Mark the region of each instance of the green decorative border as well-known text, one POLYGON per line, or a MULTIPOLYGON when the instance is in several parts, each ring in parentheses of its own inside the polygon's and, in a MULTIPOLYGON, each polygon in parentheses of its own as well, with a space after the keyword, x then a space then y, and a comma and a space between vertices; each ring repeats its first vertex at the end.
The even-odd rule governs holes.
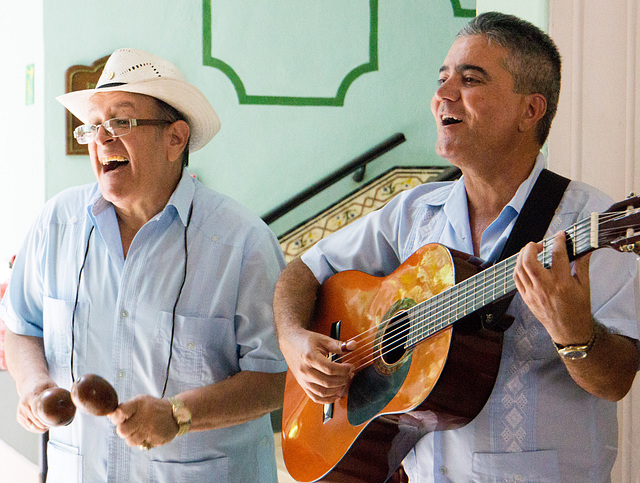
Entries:
POLYGON ((472 18, 476 16, 476 9, 468 9, 462 8, 460 0, 450 0, 454 13, 454 17, 472 18))
POLYGON ((348 73, 342 81, 337 91, 336 97, 308 97, 248 95, 241 79, 231 66, 221 60, 211 56, 212 43, 211 4, 212 0, 203 0, 203 65, 211 66, 220 70, 230 79, 237 93, 240 104, 282 105, 297 106, 343 106, 347 91, 351 84, 361 75, 378 70, 378 0, 370 0, 370 26, 369 61, 356 67, 348 73))

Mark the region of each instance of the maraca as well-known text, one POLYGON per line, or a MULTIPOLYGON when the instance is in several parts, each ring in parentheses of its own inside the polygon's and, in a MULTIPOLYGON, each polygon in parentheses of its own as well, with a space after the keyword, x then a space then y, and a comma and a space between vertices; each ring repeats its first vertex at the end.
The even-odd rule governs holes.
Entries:
POLYGON ((98 375, 92 374, 85 374, 72 384, 71 394, 71 398, 77 407, 90 414, 98 416, 104 416, 113 412, 118 406, 118 397, 115 390, 108 381, 98 375))
POLYGON ((69 391, 60 387, 52 387, 43 391, 35 400, 35 411, 38 418, 50 427, 69 425, 75 416, 76 408, 73 403, 69 391))

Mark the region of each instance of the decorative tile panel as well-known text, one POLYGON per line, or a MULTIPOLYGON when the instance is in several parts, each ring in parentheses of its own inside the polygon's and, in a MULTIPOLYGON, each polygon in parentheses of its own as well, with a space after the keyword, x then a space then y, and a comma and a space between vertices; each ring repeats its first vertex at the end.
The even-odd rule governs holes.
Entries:
POLYGON ((299 256, 320 240, 359 218, 382 207, 395 196, 401 192, 427 182, 434 181, 440 176, 447 167, 443 166, 428 167, 394 168, 365 184, 357 191, 338 202, 324 211, 305 221, 297 227, 279 237, 279 240, 287 262, 299 256))

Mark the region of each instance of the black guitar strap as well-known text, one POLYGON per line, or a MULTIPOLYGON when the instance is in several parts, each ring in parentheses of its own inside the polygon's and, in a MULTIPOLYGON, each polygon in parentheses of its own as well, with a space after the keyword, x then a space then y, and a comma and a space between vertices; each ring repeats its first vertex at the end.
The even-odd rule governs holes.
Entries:
POLYGON ((566 188, 570 182, 570 180, 544 168, 540 174, 529 195, 519 215, 502 252, 496 262, 503 260, 517 253, 530 241, 538 242, 542 240, 549 226, 566 188))
MULTIPOLYGON (((527 243, 532 241, 537 242, 543 240, 545 234, 568 185, 570 180, 544 168, 535 183, 518 217, 504 248, 496 262, 504 260, 519 252, 527 243)), ((499 325, 513 296, 509 296, 489 306, 489 310, 481 315, 482 323, 485 328, 499 329, 499 325)))

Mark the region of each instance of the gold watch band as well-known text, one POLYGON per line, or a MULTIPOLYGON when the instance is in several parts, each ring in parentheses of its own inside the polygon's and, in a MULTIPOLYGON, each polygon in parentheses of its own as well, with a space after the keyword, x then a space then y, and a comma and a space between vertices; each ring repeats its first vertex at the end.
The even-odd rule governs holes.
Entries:
POLYGON ((183 401, 178 398, 174 397, 170 397, 166 399, 171 403, 172 407, 172 415, 179 428, 178 432, 176 436, 181 436, 188 432, 190 428, 192 420, 192 416, 190 410, 186 406, 183 401))
POLYGON ((586 344, 562 346, 553 341, 552 341, 558 353, 564 358, 572 360, 577 360, 585 358, 593 347, 600 332, 605 329, 592 318, 593 326, 592 336, 586 344))

